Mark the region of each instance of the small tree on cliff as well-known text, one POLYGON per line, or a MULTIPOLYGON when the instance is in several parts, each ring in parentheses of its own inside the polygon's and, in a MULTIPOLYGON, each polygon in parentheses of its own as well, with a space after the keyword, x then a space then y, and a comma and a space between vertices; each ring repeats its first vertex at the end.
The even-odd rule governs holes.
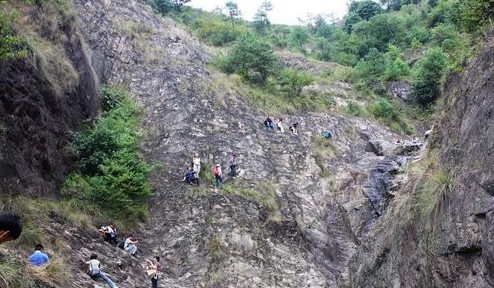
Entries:
POLYGON ((237 3, 236 3, 232 1, 229 1, 225 3, 225 7, 227 8, 228 13, 228 17, 232 24, 232 30, 236 29, 235 28, 235 25, 236 19, 240 17, 241 16, 241 12, 238 7, 237 3))
POLYGON ((446 65, 446 57, 441 48, 434 47, 429 49, 426 54, 417 65, 414 72, 414 79, 412 83, 412 96, 420 105, 426 106, 434 102, 440 96, 440 88, 442 76, 446 65))
POLYGON ((223 71, 227 73, 237 73, 247 80, 253 83, 264 85, 269 77, 274 74, 276 66, 277 60, 270 46, 259 37, 251 34, 245 34, 238 39, 229 52, 221 64, 223 71))

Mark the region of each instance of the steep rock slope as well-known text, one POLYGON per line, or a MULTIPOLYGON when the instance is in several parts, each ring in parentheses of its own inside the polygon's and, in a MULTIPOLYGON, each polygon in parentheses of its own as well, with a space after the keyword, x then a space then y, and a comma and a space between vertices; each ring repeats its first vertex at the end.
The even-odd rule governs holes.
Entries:
POLYGON ((265 116, 249 106, 233 87, 236 80, 233 76, 225 82, 219 82, 207 68, 209 57, 193 38, 174 23, 156 16, 147 6, 135 1, 121 1, 77 0, 76 4, 80 15, 80 23, 93 54, 98 73, 107 83, 127 87, 145 108, 145 126, 148 134, 144 151, 147 159, 160 165, 152 179, 157 194, 153 202, 151 218, 142 236, 142 246, 160 255, 166 254, 171 257, 164 282, 175 287, 335 287, 348 285, 347 262, 353 254, 368 221, 380 213, 368 199, 367 191, 372 185, 368 178, 372 170, 385 156, 378 156, 367 146, 380 141, 381 150, 389 153, 397 136, 369 121, 324 115, 290 115, 287 121, 300 123, 301 133, 297 136, 266 131, 261 126, 265 116), (215 163, 220 163, 226 168, 228 154, 238 154, 239 177, 215 194, 209 182, 204 182, 203 188, 193 189, 181 183, 182 174, 196 151, 203 157, 203 168, 209 172, 215 163), (317 153, 316 142, 324 126, 334 130, 335 144, 323 153, 317 153))
POLYGON ((68 170, 70 161, 64 149, 71 132, 79 126, 83 121, 96 115, 99 108, 97 93, 98 82, 93 72, 91 63, 85 52, 85 43, 74 24, 73 15, 61 15, 47 7, 41 8, 36 6, 26 7, 18 7, 22 12, 17 22, 18 29, 29 35, 31 39, 30 50, 32 51, 25 61, 0 61, 0 121, 1 125, 0 138, 0 186, 5 191, 16 194, 21 193, 42 196, 54 196, 68 170))
POLYGON ((492 219, 494 176, 492 168, 494 147, 494 97, 492 97, 494 65, 493 59, 494 51, 492 44, 493 34, 491 33, 485 38, 485 46, 477 58, 468 63, 464 73, 451 75, 448 79, 445 91, 442 112, 434 128, 429 150, 422 162, 436 163, 431 171, 421 168, 431 173, 415 179, 416 185, 408 185, 398 193, 397 199, 391 204, 393 213, 379 224, 373 235, 365 240, 351 263, 352 277, 352 284, 358 287, 490 287, 494 286, 493 276, 492 219), (420 209, 431 186, 421 186, 421 182, 432 184, 435 192, 430 200, 434 209, 430 214, 419 217, 420 209))

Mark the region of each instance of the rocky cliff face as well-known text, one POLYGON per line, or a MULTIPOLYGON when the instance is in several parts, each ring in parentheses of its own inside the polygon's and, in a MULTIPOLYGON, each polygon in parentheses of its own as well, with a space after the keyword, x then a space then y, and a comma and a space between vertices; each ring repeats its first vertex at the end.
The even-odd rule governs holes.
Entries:
POLYGON ((68 170, 70 162, 64 147, 71 134, 83 121, 96 115, 98 110, 97 87, 97 79, 94 75, 90 60, 86 54, 85 43, 69 14, 61 15, 49 7, 16 7, 23 10, 17 28, 30 36, 30 54, 25 61, 4 61, 0 62, 0 178, 0 185, 3 191, 42 196, 53 196, 58 192, 59 186, 68 170))
POLYGON ((433 173, 414 178, 416 182, 399 191, 396 201, 390 204, 393 208, 372 235, 365 240, 351 263, 353 277, 352 284, 358 287, 493 287, 492 268, 493 259, 492 240, 493 171, 494 125, 492 118, 494 107, 494 99, 492 95, 493 56, 492 33, 485 39, 487 44, 477 58, 468 63, 464 73, 450 75, 444 93, 444 103, 429 144, 429 150, 422 161, 436 162, 432 171, 422 166, 422 170, 433 173), (434 206, 432 213, 419 217, 421 205, 427 204, 423 196, 430 191, 429 183, 434 183, 434 194, 428 201, 434 206), (426 182, 425 186, 419 182, 426 182))
POLYGON ((145 108, 145 126, 149 134, 144 149, 146 158, 163 166, 155 172, 152 179, 157 195, 153 201, 152 216, 144 232, 145 246, 158 254, 168 254, 172 259, 165 282, 176 287, 335 287, 348 285, 349 276, 346 264, 355 251, 366 224, 369 228, 373 218, 382 213, 388 198, 387 192, 371 192, 378 205, 369 201, 367 191, 374 187, 369 177, 374 168, 390 154, 397 136, 376 124, 364 120, 325 115, 284 115, 286 123, 299 122, 301 131, 298 136, 265 130, 262 126, 265 115, 254 109, 229 85, 218 81, 215 74, 208 70, 209 57, 193 38, 174 24, 154 15, 146 6, 134 1, 82 1, 77 1, 81 25, 93 53, 93 59, 98 59, 100 75, 111 84, 126 86, 145 108), (226 171, 228 154, 238 154, 239 176, 216 193, 209 182, 205 182, 203 188, 193 189, 179 182, 194 153, 202 155, 204 169, 209 172, 215 163, 220 163, 226 171), (334 132, 334 144, 320 143, 320 133, 326 126, 334 132), (134 35, 135 28, 145 32, 134 35))

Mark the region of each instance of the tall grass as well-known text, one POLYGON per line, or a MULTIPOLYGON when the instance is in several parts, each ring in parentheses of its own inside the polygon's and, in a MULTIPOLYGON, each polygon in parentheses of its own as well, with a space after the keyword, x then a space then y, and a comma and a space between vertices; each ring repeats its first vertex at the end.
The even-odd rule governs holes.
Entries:
POLYGON ((451 193, 455 185, 455 178, 451 171, 441 167, 440 169, 431 171, 426 176, 426 178, 419 195, 418 202, 418 210, 422 218, 435 221, 440 214, 442 214, 449 205, 451 197, 451 193))

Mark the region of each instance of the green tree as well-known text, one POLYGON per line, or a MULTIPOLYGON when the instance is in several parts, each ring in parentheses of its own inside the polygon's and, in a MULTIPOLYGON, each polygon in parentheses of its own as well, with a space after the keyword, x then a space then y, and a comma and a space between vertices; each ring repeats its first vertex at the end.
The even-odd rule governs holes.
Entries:
POLYGON ((278 61, 270 46, 258 36, 250 34, 246 34, 241 36, 232 47, 222 64, 222 70, 228 73, 237 73, 250 82, 263 85, 266 83, 269 76, 273 75, 276 69, 276 65, 278 61))
POLYGON ((428 50, 423 58, 418 63, 414 71, 414 79, 412 83, 412 96, 420 105, 426 106, 434 102, 439 97, 440 93, 441 81, 446 64, 446 57, 442 49, 437 47, 433 47, 428 50))
POLYGON ((457 18, 457 22, 464 28, 468 31, 474 33, 480 31, 479 27, 481 27, 491 23, 494 18, 494 0, 466 0, 462 1, 458 0, 454 0, 453 4, 456 10, 457 18))
POLYGON ((303 45, 306 44, 309 37, 309 34, 306 28, 300 26, 296 26, 292 31, 291 36, 291 43, 301 51, 303 50, 303 45))
POLYGON ((236 3, 232 1, 229 1, 225 3, 225 7, 227 8, 228 14, 228 18, 230 19, 232 26, 232 30, 236 29, 235 28, 235 25, 236 19, 240 17, 241 16, 241 12, 238 7, 237 3, 236 3))
POLYGON ((403 59, 403 54, 402 50, 398 47, 391 44, 386 54, 385 52, 385 58, 386 66, 384 76, 384 80, 389 81, 394 81, 399 80, 404 77, 410 75, 410 69, 407 63, 403 59))
POLYGON ((268 12, 272 10, 272 6, 271 2, 267 1, 264 1, 260 7, 258 9, 254 17, 252 24, 257 34, 262 35, 266 35, 269 28, 271 24, 268 17, 268 12))
POLYGON ((353 26, 361 21, 362 21, 362 19, 359 15, 354 12, 349 12, 344 18, 344 31, 348 33, 349 35, 353 30, 353 26))
POLYGON ((191 1, 189 0, 148 0, 148 1, 156 10, 164 15, 171 14, 169 13, 176 12, 180 12, 182 8, 183 4, 184 5, 191 1))
POLYGON ((350 4, 348 13, 356 13, 360 18, 364 20, 368 20, 375 16, 376 15, 382 12, 382 10, 378 3, 375 2, 371 0, 365 0, 361 1, 352 1, 350 4))

